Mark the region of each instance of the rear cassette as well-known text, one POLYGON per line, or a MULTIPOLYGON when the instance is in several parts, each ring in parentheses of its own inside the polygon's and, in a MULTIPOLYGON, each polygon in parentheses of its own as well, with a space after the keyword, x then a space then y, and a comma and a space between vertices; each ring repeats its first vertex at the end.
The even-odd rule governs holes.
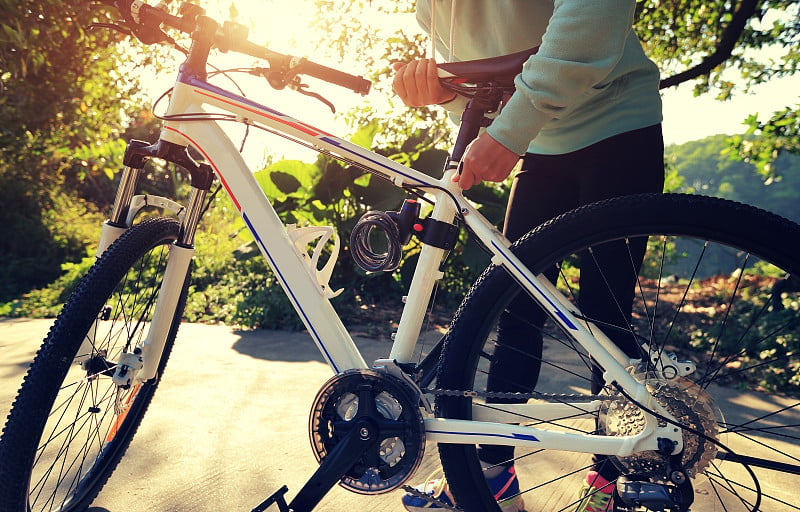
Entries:
MULTIPOLYGON (((715 443, 719 438, 717 421, 721 419, 721 413, 714 405, 711 396, 697 384, 688 379, 678 377, 672 380, 654 379, 646 379, 646 384, 652 395, 682 425, 689 427, 683 431, 684 449, 681 457, 683 467, 688 475, 693 478, 707 468, 716 455, 718 449, 715 443)), ((608 402, 601 413, 599 425, 602 434, 615 436, 635 435, 643 430, 645 423, 643 411, 626 399, 622 398, 608 402)), ((669 480, 667 459, 654 451, 645 451, 629 456, 612 458, 625 474, 635 474, 648 477, 653 481, 662 482, 669 480)))

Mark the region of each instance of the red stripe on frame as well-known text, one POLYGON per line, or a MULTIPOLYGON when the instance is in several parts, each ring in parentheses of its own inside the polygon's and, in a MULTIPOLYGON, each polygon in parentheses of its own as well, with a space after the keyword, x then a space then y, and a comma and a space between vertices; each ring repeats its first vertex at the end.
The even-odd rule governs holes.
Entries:
POLYGON ((235 101, 209 93, 201 89, 196 89, 195 87, 194 92, 224 103, 241 108, 246 110, 269 118, 273 120, 296 129, 311 136, 317 137, 321 134, 328 136, 330 135, 321 130, 301 122, 289 122, 279 117, 268 114, 263 111, 247 106, 235 101))
POLYGON ((206 160, 210 163, 223 186, 232 200, 238 211, 242 212, 241 206, 229 187, 223 176, 212 160, 210 159, 208 154, 192 139, 185 134, 174 128, 165 125, 165 127, 163 127, 180 135, 189 141, 197 150, 201 152, 206 160))

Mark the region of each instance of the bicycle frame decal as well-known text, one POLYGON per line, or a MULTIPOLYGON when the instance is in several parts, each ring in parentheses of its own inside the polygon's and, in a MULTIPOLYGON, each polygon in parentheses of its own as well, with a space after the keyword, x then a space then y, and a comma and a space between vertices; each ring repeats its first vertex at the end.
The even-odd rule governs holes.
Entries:
MULTIPOLYGON (((577 325, 570 320, 564 313, 562 309, 552 301, 552 299, 543 293, 542 289, 538 287, 536 282, 526 279, 529 285, 535 288, 544 297, 547 302, 553 309, 554 314, 558 316, 571 331, 578 331, 577 325)), ((522 268, 518 267, 516 263, 509 258, 507 263, 513 266, 524 275, 522 268)), ((492 245, 496 250, 502 254, 504 247, 500 247, 492 240, 492 245)))
POLYGON ((302 134, 301 139, 308 142, 321 141, 335 148, 346 156, 352 156, 369 163, 393 174, 401 176, 409 181, 411 185, 421 185, 434 186, 439 182, 424 174, 405 167, 387 158, 378 159, 379 155, 296 119, 263 105, 192 77, 187 77, 178 82, 191 86, 194 93, 208 99, 211 104, 216 103, 221 107, 233 112, 237 109, 264 117, 267 125, 282 131, 281 126, 296 130, 302 134), (313 137, 312 141, 307 137, 313 137))
MULTIPOLYGON (((323 131, 301 122, 295 121, 291 122, 285 119, 286 116, 265 106, 252 102, 248 102, 251 106, 242 101, 236 102, 221 96, 226 96, 224 91, 220 90, 218 95, 213 94, 208 90, 204 90, 199 84, 208 88, 213 87, 206 83, 193 81, 189 84, 194 86, 194 92, 220 102, 227 103, 232 106, 242 108, 251 112, 266 116, 277 122, 282 123, 299 130, 311 136, 318 137, 323 131), (272 116, 268 115, 267 112, 272 112, 272 116)), ((241 98, 243 101, 247 98, 241 98)), ((232 96, 227 97, 232 99, 232 96)))
POLYGON ((426 430, 426 433, 434 436, 439 435, 441 436, 454 435, 477 436, 492 437, 503 439, 517 440, 521 440, 535 442, 541 442, 533 435, 516 433, 506 434, 488 434, 480 432, 454 432, 429 429, 431 430, 426 430))
POLYGON ((225 179, 224 175, 201 145, 188 135, 173 127, 165 127, 165 128, 183 137, 193 145, 196 149, 200 151, 213 168, 221 183, 230 197, 256 241, 260 249, 266 258, 293 305, 307 327, 312 337, 316 342, 326 361, 337 374, 347 368, 340 368, 335 359, 323 341, 322 337, 313 324, 298 298, 289 284, 289 280, 284 276, 274 257, 265 243, 256 227, 237 199, 236 195, 225 179))

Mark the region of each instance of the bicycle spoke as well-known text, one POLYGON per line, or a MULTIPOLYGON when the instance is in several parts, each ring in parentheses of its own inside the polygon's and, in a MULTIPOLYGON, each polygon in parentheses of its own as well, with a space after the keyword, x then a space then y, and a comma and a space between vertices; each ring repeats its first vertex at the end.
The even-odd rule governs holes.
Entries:
MULTIPOLYGON (((177 237, 180 225, 173 219, 155 217, 130 229, 104 253, 78 287, 51 331, 48 339, 32 364, 28 379, 38 381, 28 389, 24 387, 18 400, 26 404, 19 413, 24 415, 23 424, 40 424, 45 426, 31 437, 24 428, 12 433, 23 440, 26 447, 19 450, 20 460, 33 460, 32 468, 22 469, 28 509, 32 512, 52 510, 75 510, 87 507, 110 475, 122 451, 127 447, 157 384, 156 380, 124 390, 113 383, 112 376, 121 354, 142 344, 151 321, 169 252, 167 248, 177 237), (65 369, 63 374, 57 374, 59 366, 65 369)), ((159 365, 159 373, 173 344, 178 322, 173 321, 159 365)), ((174 318, 178 320, 185 300, 188 283, 186 278, 174 318)))

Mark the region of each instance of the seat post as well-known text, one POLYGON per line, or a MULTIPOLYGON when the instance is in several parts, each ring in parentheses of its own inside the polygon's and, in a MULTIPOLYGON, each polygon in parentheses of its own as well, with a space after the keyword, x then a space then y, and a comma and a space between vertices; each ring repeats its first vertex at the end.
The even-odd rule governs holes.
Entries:
POLYGON ((502 92, 490 87, 487 91, 478 93, 471 98, 461 116, 459 128, 455 144, 454 144, 451 156, 451 161, 460 161, 463 156, 467 146, 478 136, 481 128, 488 127, 491 123, 491 119, 486 117, 487 113, 494 112, 498 109, 502 96, 502 92))

